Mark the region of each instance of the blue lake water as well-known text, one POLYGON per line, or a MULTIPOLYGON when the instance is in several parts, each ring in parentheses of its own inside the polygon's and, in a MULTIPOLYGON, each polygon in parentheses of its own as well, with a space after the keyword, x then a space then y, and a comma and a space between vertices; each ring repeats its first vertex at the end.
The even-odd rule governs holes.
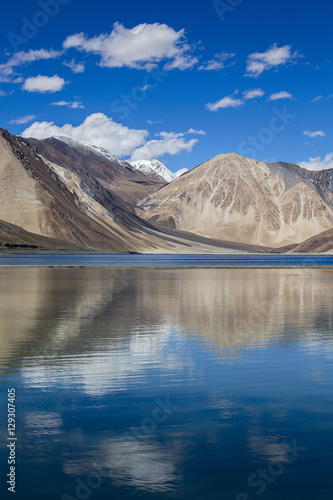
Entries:
POLYGON ((291 255, 267 254, 217 254, 209 255, 205 254, 177 255, 140 254, 136 255, 116 254, 112 255, 100 254, 20 254, 14 254, 12 255, 0 255, 0 266, 16 265, 27 266, 47 266, 51 265, 66 266, 74 265, 78 266, 82 265, 101 266, 225 266, 236 267, 240 266, 245 267, 252 266, 269 267, 274 266, 289 267, 300 266, 304 267, 329 266, 333 266, 333 255, 319 255, 295 254, 291 255))
MULTIPOLYGON (((332 496, 333 440, 333 270, 320 268, 271 269, 267 268, 203 269, 93 268, 4 267, 0 269, 0 334, 1 498, 32 499, 137 499, 232 500, 266 499, 273 500, 323 500, 332 496), (15 389, 16 417, 15 442, 16 496, 7 491, 8 455, 7 402, 9 388, 15 389)), ((21 263, 41 262, 41 256, 1 257, 1 263, 21 263)), ((71 256, 48 256, 42 258, 44 265, 70 265, 71 256)), ((144 256, 117 256, 125 262, 142 261, 144 256)), ((86 265, 91 257, 79 255, 79 265, 86 265)), ((110 262, 115 256, 99 256, 97 260, 110 262)), ((166 256, 165 261, 179 261, 182 257, 166 256)), ((200 256, 192 256, 193 262, 200 262, 200 256)), ((211 261, 217 262, 222 256, 210 257, 211 261)))

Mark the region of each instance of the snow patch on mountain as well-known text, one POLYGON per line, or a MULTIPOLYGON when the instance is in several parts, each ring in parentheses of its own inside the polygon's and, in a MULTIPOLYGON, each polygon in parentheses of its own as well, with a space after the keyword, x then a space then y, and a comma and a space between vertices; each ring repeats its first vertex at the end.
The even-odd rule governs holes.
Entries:
POLYGON ((184 168, 179 170, 174 174, 172 174, 176 177, 175 178, 181 177, 180 176, 189 171, 187 168, 184 168))
POLYGON ((139 160, 130 162, 133 167, 148 176, 154 174, 154 173, 158 175, 162 178, 167 182, 171 182, 178 177, 187 171, 187 169, 182 169, 175 173, 171 172, 163 163, 156 159, 150 160, 139 160))
POLYGON ((156 177, 156 175, 163 179, 168 183, 179 177, 189 170, 185 168, 180 170, 175 173, 171 172, 163 163, 156 159, 148 160, 141 160, 130 162, 121 159, 112 153, 107 149, 86 143, 77 141, 69 136, 53 136, 54 138, 63 142, 80 152, 91 151, 104 157, 110 161, 123 167, 138 171, 149 177, 156 177))
POLYGON ((126 168, 131 168, 131 165, 127 162, 121 159, 104 148, 93 145, 91 147, 92 151, 93 150, 97 153, 105 157, 109 160, 122 166, 126 168))
POLYGON ((123 167, 132 169, 131 165, 127 162, 121 159, 104 148, 77 141, 73 139, 69 136, 53 136, 54 138, 63 142, 69 145, 75 149, 81 152, 88 151, 92 151, 97 154, 106 158, 110 161, 119 165, 123 167))

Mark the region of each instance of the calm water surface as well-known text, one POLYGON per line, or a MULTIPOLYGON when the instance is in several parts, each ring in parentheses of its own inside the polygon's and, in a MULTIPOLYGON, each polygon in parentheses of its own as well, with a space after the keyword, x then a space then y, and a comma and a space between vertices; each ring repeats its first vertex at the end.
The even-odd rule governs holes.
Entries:
POLYGON ((333 395, 333 269, 145 269, 65 268, 0 268, 0 318, 1 498, 32 499, 159 499, 218 500, 281 499, 323 500, 331 497, 333 485, 333 395), (16 495, 7 492, 7 389, 16 388, 17 430, 16 461, 16 495))
POLYGON ((0 266, 8 266, 12 265, 19 266, 69 266, 73 265, 78 266, 175 266, 208 266, 247 267, 252 266, 265 267, 263 266, 292 267, 298 266, 307 267, 315 267, 322 266, 333 267, 333 255, 320 254, 322 255, 291 254, 287 255, 283 254, 194 254, 189 255, 173 254, 140 254, 134 255, 120 254, 17 254, 10 255, 0 255, 0 266))

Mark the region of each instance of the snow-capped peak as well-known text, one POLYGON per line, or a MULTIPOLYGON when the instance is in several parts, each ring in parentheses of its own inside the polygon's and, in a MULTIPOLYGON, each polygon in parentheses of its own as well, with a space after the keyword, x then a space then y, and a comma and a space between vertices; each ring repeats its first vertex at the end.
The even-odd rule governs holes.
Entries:
POLYGON ((175 173, 171 172, 163 163, 156 159, 150 160, 139 160, 130 162, 133 167, 146 175, 156 174, 163 178, 166 182, 170 182, 187 171, 187 169, 183 169, 175 173))
POLYGON ((121 159, 112 153, 108 150, 101 147, 78 141, 74 140, 69 136, 53 136, 54 138, 63 142, 80 151, 85 150, 89 150, 102 156, 106 158, 110 161, 119 165, 126 168, 130 168, 131 166, 129 163, 121 159))
POLYGON ((179 170, 174 174, 173 174, 175 177, 176 178, 180 177, 182 175, 187 172, 188 172, 188 169, 186 168, 184 168, 179 170))
POLYGON ((77 141, 71 137, 63 135, 64 136, 54 136, 52 137, 67 144, 77 150, 82 152, 87 151, 91 151, 104 157, 110 161, 119 165, 125 168, 128 168, 136 170, 149 177, 158 175, 161 178, 168 182, 170 182, 177 178, 181 175, 188 171, 188 169, 182 169, 175 173, 171 172, 163 163, 156 159, 148 160, 139 160, 131 162, 128 162, 119 158, 108 150, 104 148, 79 141, 77 141))
POLYGON ((97 153, 105 157, 114 163, 116 163, 124 167, 130 167, 130 164, 113 154, 108 150, 98 146, 92 145, 91 148, 93 150, 97 153))

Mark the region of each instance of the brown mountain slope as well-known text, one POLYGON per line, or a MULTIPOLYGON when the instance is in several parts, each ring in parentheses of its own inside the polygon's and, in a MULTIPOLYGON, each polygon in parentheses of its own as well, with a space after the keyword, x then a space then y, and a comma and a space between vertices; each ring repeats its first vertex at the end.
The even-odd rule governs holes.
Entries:
POLYGON ((40 155, 46 160, 54 164, 59 165, 68 170, 78 175, 84 180, 87 185, 94 183, 90 188, 102 191, 95 181, 107 191, 106 197, 121 206, 133 211, 133 207, 137 201, 142 199, 166 184, 165 181, 161 180, 152 179, 137 171, 127 162, 122 162, 122 165, 108 159, 90 147, 72 140, 67 143, 54 137, 43 140, 39 140, 31 138, 23 140, 29 145, 40 155))
POLYGON ((333 253, 333 228, 332 228, 317 235, 307 240, 296 246, 292 249, 290 253, 333 253))
POLYGON ((298 243, 333 226, 333 211, 329 193, 322 187, 314 182, 304 170, 297 166, 286 164, 272 164, 260 163, 235 154, 220 155, 190 171, 140 202, 136 213, 157 225, 188 231, 208 237, 250 244, 278 247, 294 243, 298 243))
MULTIPOLYGON (((5 131, 0 131, 0 218, 5 221, 16 225, 31 233, 71 242, 77 245, 119 251, 132 251, 149 247, 149 240, 145 245, 145 238, 137 231, 146 227, 135 214, 125 213, 117 204, 110 202, 107 208, 94 199, 94 193, 87 193, 79 189, 82 183, 81 179, 73 174, 68 174, 72 183, 78 189, 72 189, 69 182, 65 182, 63 178, 42 161, 32 150, 29 146, 5 131), (123 225, 117 222, 117 213, 123 221, 123 225)), ((155 244, 162 243, 154 234, 151 242, 154 249, 155 244)))
POLYGON ((27 251, 34 251, 36 250, 41 251, 46 250, 72 252, 83 251, 83 249, 73 244, 67 243, 63 241, 50 238, 31 233, 28 232, 19 227, 0 220, 0 250, 3 251, 11 250, 16 251, 20 250, 27 251))
POLYGON ((101 249, 112 252, 124 252, 133 251, 153 253, 192 253, 245 251, 236 245, 231 249, 213 245, 209 242, 192 241, 181 235, 164 233, 126 208, 127 200, 122 204, 118 203, 117 195, 110 192, 86 168, 80 168, 78 159, 70 169, 67 158, 64 166, 60 166, 61 161, 57 157, 57 164, 45 159, 26 142, 0 128, 0 219, 34 234, 68 242, 89 249, 101 249))

